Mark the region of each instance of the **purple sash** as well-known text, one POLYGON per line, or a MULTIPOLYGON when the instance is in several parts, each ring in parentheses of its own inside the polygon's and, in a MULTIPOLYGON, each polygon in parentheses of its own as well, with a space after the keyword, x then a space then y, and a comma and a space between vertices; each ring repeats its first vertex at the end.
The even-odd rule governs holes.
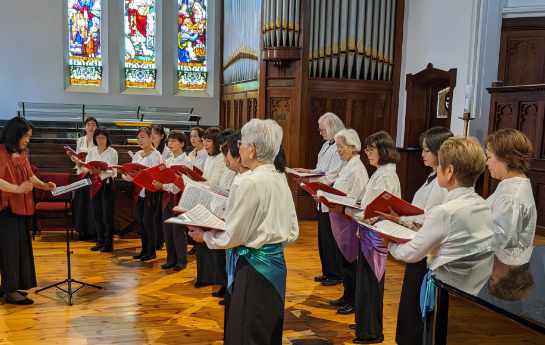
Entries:
POLYGON ((358 229, 358 223, 352 219, 340 214, 333 212, 329 212, 332 232, 338 247, 340 251, 346 260, 351 263, 357 259, 358 253, 358 240, 356 236, 356 233, 358 229))
POLYGON ((360 238, 359 242, 361 251, 375 275, 378 281, 380 282, 385 273, 385 269, 388 252, 388 248, 384 244, 382 237, 373 231, 368 230, 360 224, 359 229, 360 238))

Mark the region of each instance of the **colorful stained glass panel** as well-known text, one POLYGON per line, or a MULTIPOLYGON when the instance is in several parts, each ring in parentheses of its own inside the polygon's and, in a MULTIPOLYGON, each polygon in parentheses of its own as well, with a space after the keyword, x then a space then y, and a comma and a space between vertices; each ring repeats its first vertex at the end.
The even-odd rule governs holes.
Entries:
POLYGON ((157 57, 156 50, 156 32, 157 29, 156 0, 124 0, 125 53, 124 56, 125 78, 125 88, 138 88, 151 89, 155 88, 157 73, 156 61, 157 57))
POLYGON ((101 0, 68 0, 67 22, 68 26, 68 70, 69 84, 72 86, 100 86, 102 79, 102 60, 101 37, 101 25, 102 13, 101 0))
POLYGON ((178 0, 178 55, 177 78, 177 86, 178 90, 207 90, 208 73, 206 54, 207 15, 207 0, 178 0))

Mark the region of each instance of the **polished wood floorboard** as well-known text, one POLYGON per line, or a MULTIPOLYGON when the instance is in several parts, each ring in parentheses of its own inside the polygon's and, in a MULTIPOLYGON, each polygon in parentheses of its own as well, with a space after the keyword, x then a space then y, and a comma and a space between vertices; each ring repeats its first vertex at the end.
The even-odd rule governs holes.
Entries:
MULTIPOLYGON (((76 294, 73 306, 67 306, 62 293, 53 289, 29 296, 36 302, 31 306, 0 305, 0 344, 93 344, 222 344, 223 309, 212 295, 213 287, 194 289, 195 263, 192 255, 187 269, 177 273, 161 270, 160 266, 164 261, 165 252, 161 251, 158 259, 149 263, 142 263, 132 260, 131 256, 139 249, 139 239, 117 239, 113 255, 90 252, 91 242, 74 242, 72 260, 73 278, 102 286, 103 290, 85 288, 76 294)), ((327 301, 341 296, 341 286, 325 287, 313 282, 313 278, 320 270, 317 248, 315 222, 301 222, 301 238, 287 249, 288 277, 285 320, 284 343, 304 345, 329 344, 350 344, 353 334, 347 326, 353 322, 354 315, 336 315, 334 309, 327 305, 327 301)), ((535 334, 473 306, 453 299, 449 332, 449 344, 534 344, 535 334)), ((64 279, 66 258, 63 233, 45 233, 33 243, 39 286, 44 286, 64 279)), ((397 309, 404 266, 389 259, 386 274, 384 309, 384 345, 394 344, 397 309)))

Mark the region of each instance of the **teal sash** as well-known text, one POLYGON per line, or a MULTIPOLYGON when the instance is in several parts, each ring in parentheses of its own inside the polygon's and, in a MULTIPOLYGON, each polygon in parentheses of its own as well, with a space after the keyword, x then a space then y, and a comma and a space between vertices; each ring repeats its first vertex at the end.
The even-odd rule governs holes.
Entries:
POLYGON ((232 293, 232 286, 235 276, 236 265, 239 257, 244 257, 251 266, 271 283, 277 291, 284 302, 285 297, 287 271, 285 263, 283 248, 283 243, 265 245, 258 249, 250 248, 242 246, 232 249, 228 249, 226 253, 227 257, 226 263, 226 267, 228 279, 228 283, 227 287, 229 292, 232 293))
POLYGON ((429 313, 431 313, 435 308, 436 291, 436 287, 434 283, 431 270, 428 270, 427 274, 424 276, 420 291, 420 306, 422 319, 426 320, 429 313))

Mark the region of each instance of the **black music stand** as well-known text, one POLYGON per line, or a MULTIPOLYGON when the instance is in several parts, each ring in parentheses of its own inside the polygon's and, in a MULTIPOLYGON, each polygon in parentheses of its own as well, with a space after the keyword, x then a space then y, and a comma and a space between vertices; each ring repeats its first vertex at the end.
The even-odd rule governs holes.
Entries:
POLYGON ((98 289, 102 289, 101 286, 91 284, 72 279, 71 272, 71 261, 70 240, 70 236, 69 229, 70 228, 66 227, 66 243, 67 265, 67 278, 64 280, 50 285, 40 289, 36 290, 35 293, 38 293, 43 291, 54 287, 62 291, 68 295, 68 305, 72 306, 72 296, 82 288, 86 286, 91 287, 98 289), (80 286, 75 289, 72 288, 72 283, 80 284, 80 286), (67 289, 62 288, 61 285, 65 285, 63 284, 67 284, 67 289))

